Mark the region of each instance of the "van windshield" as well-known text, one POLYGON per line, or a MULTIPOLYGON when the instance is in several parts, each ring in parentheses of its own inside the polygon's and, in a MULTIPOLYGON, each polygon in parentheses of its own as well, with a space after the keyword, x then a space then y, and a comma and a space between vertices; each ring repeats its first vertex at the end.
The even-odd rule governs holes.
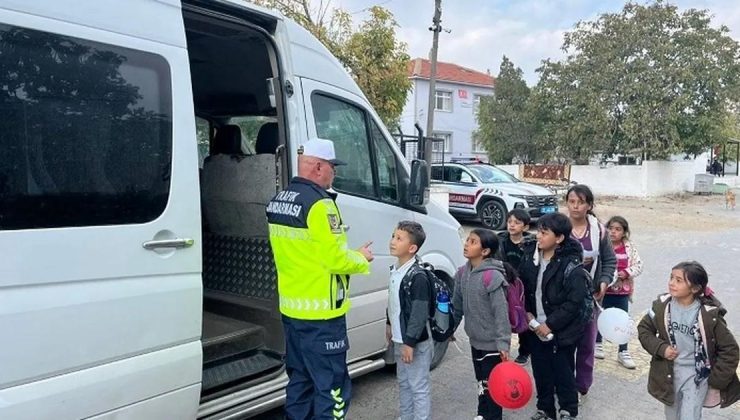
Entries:
POLYGON ((516 183, 521 181, 505 171, 494 166, 488 165, 465 165, 471 171, 484 183, 516 183))

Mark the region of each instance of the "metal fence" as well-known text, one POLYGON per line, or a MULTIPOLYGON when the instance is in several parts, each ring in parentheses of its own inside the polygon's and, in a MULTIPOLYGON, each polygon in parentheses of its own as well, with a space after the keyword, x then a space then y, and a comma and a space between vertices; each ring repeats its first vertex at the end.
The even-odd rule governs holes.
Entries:
POLYGON ((423 136, 423 131, 417 126, 417 135, 405 135, 399 127, 398 132, 394 137, 401 150, 406 160, 410 162, 415 159, 423 159, 423 147, 427 142, 431 142, 432 155, 430 164, 435 163, 441 163, 445 161, 444 143, 444 139, 440 138, 427 137, 423 136))

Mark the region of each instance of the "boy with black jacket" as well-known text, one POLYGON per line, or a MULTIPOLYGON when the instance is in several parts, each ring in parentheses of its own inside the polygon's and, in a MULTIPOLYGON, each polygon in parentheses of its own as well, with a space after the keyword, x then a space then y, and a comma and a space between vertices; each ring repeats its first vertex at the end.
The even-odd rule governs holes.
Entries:
POLYGON ((556 419, 555 393, 560 407, 559 418, 565 420, 575 419, 578 413, 578 395, 575 384, 575 350, 584 328, 585 305, 591 302, 588 298, 588 279, 586 271, 582 267, 582 248, 578 242, 570 237, 572 226, 567 217, 556 212, 541 217, 538 222, 537 241, 527 241, 524 246, 524 254, 519 273, 525 287, 525 306, 530 320, 534 320, 539 324, 534 330, 536 337, 531 343, 533 373, 537 392, 537 412, 531 420, 556 419))
MULTIPOLYGON (((500 243, 498 260, 509 263, 512 267, 518 270, 523 256, 522 244, 532 236, 528 231, 531 222, 531 218, 528 212, 523 209, 513 209, 507 215, 507 230, 498 233, 498 238, 500 243)), ((518 334, 519 344, 519 349, 515 362, 521 365, 525 365, 531 353, 529 343, 534 337, 532 332, 528 331, 523 333, 518 334)))
POLYGON ((397 262, 390 269, 389 296, 387 314, 386 339, 393 345, 400 391, 400 420, 431 419, 431 391, 430 370, 434 346, 429 334, 427 325, 430 312, 431 284, 416 256, 419 249, 424 243, 426 235, 421 225, 411 221, 401 221, 393 233, 390 243, 390 254, 397 258, 397 262))

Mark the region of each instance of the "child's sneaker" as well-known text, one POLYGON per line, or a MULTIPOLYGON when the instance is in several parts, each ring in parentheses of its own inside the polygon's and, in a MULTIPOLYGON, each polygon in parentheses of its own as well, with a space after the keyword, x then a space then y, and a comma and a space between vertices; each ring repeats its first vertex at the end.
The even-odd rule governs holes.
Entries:
POLYGON ((594 353, 594 357, 597 359, 604 359, 605 357, 604 349, 602 343, 596 343, 594 353))
POLYGON ((559 414, 559 416, 560 420, 575 420, 576 418, 576 417, 571 415, 568 411, 564 410, 561 410, 559 414))
POLYGON ((478 415, 474 417, 473 420, 485 420, 483 416, 478 415))
POLYGON ((529 357, 525 355, 518 355, 516 359, 515 358, 515 363, 519 364, 520 365, 525 365, 528 363, 529 357))
POLYGON ((617 359, 621 365, 628 369, 635 369, 636 365, 631 357, 631 356, 627 350, 626 350, 619 352, 617 359))
POLYGON ((536 414, 531 417, 530 420, 555 420, 550 417, 543 411, 542 410, 538 410, 536 414))
POLYGON ((578 395, 578 406, 582 406, 587 400, 587 393, 583 393, 579 392, 578 395))

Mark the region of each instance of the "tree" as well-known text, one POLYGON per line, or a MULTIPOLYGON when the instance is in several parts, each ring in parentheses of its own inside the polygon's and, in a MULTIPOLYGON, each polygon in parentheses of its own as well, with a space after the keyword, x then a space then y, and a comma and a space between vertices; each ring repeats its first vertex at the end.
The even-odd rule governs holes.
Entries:
POLYGON ((534 142, 534 137, 536 125, 532 118, 532 111, 529 104, 530 90, 525 83, 522 70, 515 65, 504 55, 496 81, 495 90, 495 96, 482 98, 477 114, 478 128, 473 135, 475 141, 484 146, 492 162, 510 163, 515 159, 526 161, 535 160, 537 153, 537 146, 534 142))
POLYGON ((549 143, 555 155, 585 160, 597 151, 609 154, 640 151, 648 158, 665 158, 674 152, 699 153, 712 145, 725 142, 732 119, 732 111, 740 97, 740 49, 725 26, 711 27, 711 18, 707 11, 692 9, 679 13, 677 7, 658 1, 649 5, 627 3, 621 12, 604 14, 594 21, 578 23, 573 31, 566 33, 563 48, 569 55, 561 62, 546 61, 538 71, 541 77, 533 96, 534 107, 540 110, 544 127, 538 138, 539 143, 549 143))
POLYGON ((331 1, 319 1, 317 7, 308 0, 255 0, 257 4, 273 8, 299 23, 319 39, 340 61, 349 71, 385 124, 390 127, 397 125, 412 84, 406 71, 410 58, 406 51, 407 45, 396 40, 396 30, 397 24, 391 12, 379 6, 374 6, 369 9, 370 16, 355 31, 350 13, 340 9, 331 10, 331 1))

